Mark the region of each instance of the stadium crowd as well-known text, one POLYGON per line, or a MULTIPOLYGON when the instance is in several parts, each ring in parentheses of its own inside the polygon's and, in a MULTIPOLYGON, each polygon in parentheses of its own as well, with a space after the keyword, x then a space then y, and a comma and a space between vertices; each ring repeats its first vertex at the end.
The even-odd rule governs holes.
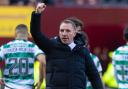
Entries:
MULTIPOLYGON (((126 0, 44 0, 47 5, 62 6, 60 5, 66 6, 70 6, 68 7, 73 6, 89 6, 87 5, 91 6, 95 6, 99 5, 100 6, 105 5, 109 5, 114 6, 112 5, 116 6, 127 5, 128 3, 128 1, 126 0)), ((42 0, 0 0, 0 5, 32 5, 38 2, 42 2, 42 0)))

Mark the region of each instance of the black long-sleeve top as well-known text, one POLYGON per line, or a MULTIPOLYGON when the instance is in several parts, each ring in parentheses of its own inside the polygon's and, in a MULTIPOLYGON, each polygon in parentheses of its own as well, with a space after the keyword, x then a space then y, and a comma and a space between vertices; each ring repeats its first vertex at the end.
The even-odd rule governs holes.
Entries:
POLYGON ((92 59, 91 58, 89 53, 87 49, 82 46, 78 45, 77 45, 71 50, 69 46, 61 42, 60 39, 48 39, 40 30, 41 14, 38 14, 33 12, 32 15, 30 27, 31 27, 30 30, 32 36, 35 42, 39 47, 41 49, 45 52, 46 56, 46 62, 47 60, 46 69, 46 89, 85 89, 86 85, 86 75, 91 82, 91 83, 94 89, 103 89, 103 86, 100 77, 92 59))

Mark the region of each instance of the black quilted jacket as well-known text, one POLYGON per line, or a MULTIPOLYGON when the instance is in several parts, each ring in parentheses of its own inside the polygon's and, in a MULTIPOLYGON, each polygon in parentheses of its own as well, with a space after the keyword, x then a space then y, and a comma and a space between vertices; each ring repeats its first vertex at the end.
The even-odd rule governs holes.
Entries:
POLYGON ((103 89, 102 83, 97 70, 91 58, 87 49, 77 44, 73 50, 70 49, 68 45, 63 44, 59 39, 53 39, 49 40, 40 30, 40 21, 41 15, 33 12, 32 14, 31 25, 31 33, 34 40, 37 45, 45 52, 46 56, 46 62, 47 60, 46 69, 46 89, 85 89, 86 85, 86 76, 88 76, 88 78, 91 82, 94 89, 103 89))

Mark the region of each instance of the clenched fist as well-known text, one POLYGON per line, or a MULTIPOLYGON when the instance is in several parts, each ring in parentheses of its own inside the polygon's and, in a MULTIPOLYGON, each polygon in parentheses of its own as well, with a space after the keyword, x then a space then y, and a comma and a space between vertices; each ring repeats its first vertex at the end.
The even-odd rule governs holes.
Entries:
POLYGON ((36 13, 40 13, 44 11, 46 7, 45 3, 38 3, 36 9, 36 13))

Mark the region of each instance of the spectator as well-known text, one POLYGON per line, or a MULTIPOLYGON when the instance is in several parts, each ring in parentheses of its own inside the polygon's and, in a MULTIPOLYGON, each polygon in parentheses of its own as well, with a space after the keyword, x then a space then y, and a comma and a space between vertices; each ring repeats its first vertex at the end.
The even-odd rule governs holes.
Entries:
POLYGON ((75 0, 75 4, 79 6, 81 6, 85 5, 86 0, 75 0))
POLYGON ((29 2, 29 0, 10 0, 10 5, 27 5, 29 2))
POLYGON ((9 0, 0 0, 0 5, 8 5, 9 4, 9 0))

